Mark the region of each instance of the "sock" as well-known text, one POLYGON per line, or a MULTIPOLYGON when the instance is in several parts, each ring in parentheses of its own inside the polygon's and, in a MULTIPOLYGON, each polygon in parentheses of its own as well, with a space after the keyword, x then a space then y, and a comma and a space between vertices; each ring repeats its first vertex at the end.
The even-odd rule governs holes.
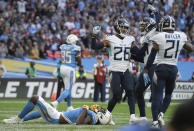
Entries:
POLYGON ((28 101, 18 116, 21 118, 22 118, 27 114, 34 109, 34 105, 35 106, 32 102, 28 101))
POLYGON ((35 111, 33 112, 28 115, 24 116, 23 120, 24 118, 24 121, 26 121, 34 119, 40 118, 41 116, 39 112, 40 111, 35 111))
POLYGON ((57 99, 58 104, 59 103, 69 95, 69 90, 67 90, 65 89, 62 93, 57 99))
POLYGON ((71 96, 69 95, 67 98, 67 103, 68 107, 72 106, 71 100, 71 96))

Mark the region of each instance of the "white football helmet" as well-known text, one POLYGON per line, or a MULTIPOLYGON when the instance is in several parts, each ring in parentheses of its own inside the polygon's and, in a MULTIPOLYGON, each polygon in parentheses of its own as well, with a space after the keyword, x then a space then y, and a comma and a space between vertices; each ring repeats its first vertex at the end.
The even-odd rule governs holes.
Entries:
POLYGON ((107 110, 103 113, 104 112, 99 112, 97 113, 98 119, 100 123, 100 124, 105 125, 111 124, 110 123, 112 119, 112 117, 111 113, 107 110))
POLYGON ((78 38, 76 35, 72 34, 68 35, 67 39, 67 43, 73 45, 75 45, 79 39, 78 38))

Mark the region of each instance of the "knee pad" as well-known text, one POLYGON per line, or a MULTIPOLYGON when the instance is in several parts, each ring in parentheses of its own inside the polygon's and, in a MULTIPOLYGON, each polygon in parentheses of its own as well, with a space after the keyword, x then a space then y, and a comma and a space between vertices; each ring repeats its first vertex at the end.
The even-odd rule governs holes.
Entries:
POLYGON ((35 96, 31 97, 29 101, 33 103, 34 104, 36 104, 38 100, 38 96, 35 96))

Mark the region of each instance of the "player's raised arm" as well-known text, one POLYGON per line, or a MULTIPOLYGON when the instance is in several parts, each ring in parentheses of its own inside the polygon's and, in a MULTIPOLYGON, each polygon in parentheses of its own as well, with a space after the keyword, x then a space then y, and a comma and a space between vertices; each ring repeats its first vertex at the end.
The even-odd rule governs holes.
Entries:
POLYGON ((101 26, 96 26, 93 28, 92 37, 92 49, 102 49, 104 47, 108 47, 109 45, 109 41, 107 40, 102 41, 104 42, 96 42, 96 36, 100 33, 101 29, 101 26))

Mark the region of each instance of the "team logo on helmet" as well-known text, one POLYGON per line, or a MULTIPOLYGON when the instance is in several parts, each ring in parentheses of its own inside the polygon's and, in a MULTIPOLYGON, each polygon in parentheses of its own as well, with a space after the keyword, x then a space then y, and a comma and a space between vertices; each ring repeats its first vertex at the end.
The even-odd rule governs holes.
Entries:
POLYGON ((73 34, 69 34, 71 35, 68 35, 67 39, 67 43, 69 44, 73 44, 72 45, 76 44, 78 40, 79 40, 77 36, 73 34))
POLYGON ((139 24, 140 26, 140 30, 143 35, 147 34, 149 32, 155 27, 156 23, 154 19, 149 17, 145 17, 139 24))
POLYGON ((166 17, 165 15, 165 17, 161 19, 160 24, 160 30, 163 31, 169 30, 170 31, 174 31, 175 29, 175 19, 172 17, 167 15, 166 17))

